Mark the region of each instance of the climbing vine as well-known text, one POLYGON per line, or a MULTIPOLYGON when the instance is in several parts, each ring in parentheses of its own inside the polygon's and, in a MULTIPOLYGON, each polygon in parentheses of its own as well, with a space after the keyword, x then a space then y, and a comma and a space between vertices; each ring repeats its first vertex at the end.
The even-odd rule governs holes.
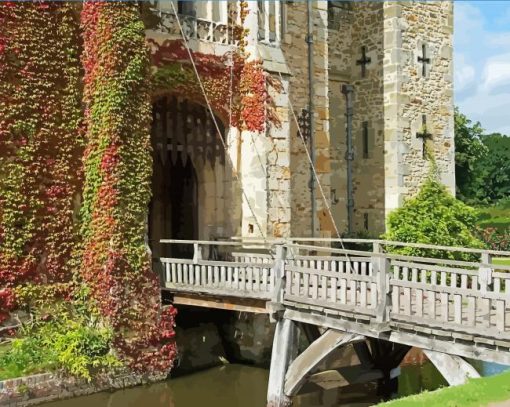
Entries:
MULTIPOLYGON (((261 61, 247 61, 246 55, 239 51, 229 54, 219 56, 197 52, 191 52, 199 75, 203 83, 205 92, 213 110, 226 124, 231 120, 233 126, 259 132, 264 131, 266 122, 272 123, 276 125, 280 124, 273 101, 268 92, 268 86, 272 86, 278 90, 281 85, 265 73, 261 61)), ((153 40, 149 39, 152 51, 152 64, 157 68, 153 74, 153 86, 156 93, 172 93, 184 95, 189 99, 205 105, 205 98, 190 61, 188 53, 182 40, 167 40, 160 44, 153 40)))
MULTIPOLYGON (((242 26, 247 13, 247 2, 240 2, 239 13, 240 24, 234 23, 238 20, 236 11, 229 16, 229 25, 233 39, 237 46, 230 52, 219 56, 200 52, 190 51, 199 76, 203 84, 206 96, 216 114, 227 124, 230 120, 234 127, 256 132, 264 132, 266 123, 271 123, 279 127, 280 121, 276 113, 274 102, 267 89, 272 86, 276 91, 281 91, 281 84, 265 72, 261 60, 250 60, 249 55, 246 51, 246 38, 247 30, 242 26)), ((190 100, 202 104, 206 103, 204 94, 196 77, 185 43, 181 40, 166 40, 161 43, 149 38, 153 68, 153 83, 154 93, 172 93, 184 95, 190 100)))
POLYGON ((80 72, 78 50, 78 22, 71 4, 56 2, 29 2, 25 3, 0 3, 0 323, 8 317, 9 313, 16 305, 15 288, 23 283, 48 284, 68 282, 71 278, 72 254, 78 240, 73 220, 73 201, 80 187, 80 160, 83 144, 80 131, 81 115, 80 72))
POLYGON ((82 235, 84 240, 82 275, 101 314, 114 331, 113 343, 123 359, 136 371, 168 371, 175 355, 175 347, 172 341, 174 309, 170 308, 161 311, 159 282, 152 270, 144 240, 147 209, 151 192, 150 180, 152 168, 149 130, 151 118, 150 88, 149 84, 150 64, 144 29, 137 5, 133 3, 99 2, 86 2, 83 7, 81 17, 84 45, 85 88, 84 93, 87 148, 84 157, 85 179, 82 212, 82 235))

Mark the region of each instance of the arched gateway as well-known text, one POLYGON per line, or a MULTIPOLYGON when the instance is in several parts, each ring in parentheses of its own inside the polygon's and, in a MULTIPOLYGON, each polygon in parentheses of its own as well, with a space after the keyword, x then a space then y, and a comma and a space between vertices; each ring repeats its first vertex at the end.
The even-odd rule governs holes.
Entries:
MULTIPOLYGON (((152 146, 153 150, 153 170, 152 186, 153 192, 149 214, 149 243, 154 257, 168 256, 186 258, 192 256, 191 246, 187 245, 163 245, 158 242, 162 239, 180 239, 189 240, 220 237, 224 231, 220 227, 225 221, 226 202, 232 201, 231 191, 232 173, 226 169, 224 146, 214 122, 207 108, 176 96, 161 96, 153 104, 152 146)), ((223 139, 225 130, 221 120, 215 119, 223 139)))

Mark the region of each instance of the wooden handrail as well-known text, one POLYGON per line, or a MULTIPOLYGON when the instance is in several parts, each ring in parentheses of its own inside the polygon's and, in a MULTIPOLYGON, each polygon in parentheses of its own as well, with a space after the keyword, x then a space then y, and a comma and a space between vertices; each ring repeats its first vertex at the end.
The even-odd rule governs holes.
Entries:
MULTIPOLYGON (((301 237, 289 237, 291 238, 269 239, 266 240, 267 243, 291 243, 295 242, 326 243, 349 243, 370 244, 377 243, 381 245, 390 246, 408 247, 428 249, 469 253, 478 254, 488 254, 500 257, 510 257, 510 251, 501 251, 486 249, 466 248, 454 246, 447 246, 430 244, 412 243, 374 239, 366 239, 346 238, 342 239, 336 238, 323 238, 301 237)), ((261 238, 239 237, 232 237, 231 240, 242 241, 249 242, 256 239, 262 240, 261 238)))

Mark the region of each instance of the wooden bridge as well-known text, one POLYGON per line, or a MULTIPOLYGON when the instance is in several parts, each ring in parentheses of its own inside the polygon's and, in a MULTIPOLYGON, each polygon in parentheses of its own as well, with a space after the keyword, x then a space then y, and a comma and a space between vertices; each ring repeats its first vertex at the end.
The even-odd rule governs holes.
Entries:
POLYGON ((368 240, 346 239, 341 242, 350 248, 334 248, 339 242, 321 239, 295 239, 269 242, 251 241, 214 242, 163 240, 162 243, 195 245, 193 259, 161 258, 163 289, 171 292, 175 303, 269 314, 276 323, 268 392, 268 406, 288 405, 290 398, 316 373, 316 368, 333 350, 352 343, 363 366, 355 379, 335 376, 328 379, 339 383, 359 380, 361 375, 377 369, 381 378, 390 380, 410 347, 420 347, 451 384, 459 384, 478 374, 463 358, 470 358, 510 365, 510 266, 495 265, 491 258, 510 256, 510 252, 501 252, 368 240), (391 253, 393 249, 408 247, 438 254, 434 257, 418 257, 391 253), (297 355, 297 327, 302 327, 310 343, 305 351, 297 355), (440 257, 463 258, 470 261, 451 260, 440 257))

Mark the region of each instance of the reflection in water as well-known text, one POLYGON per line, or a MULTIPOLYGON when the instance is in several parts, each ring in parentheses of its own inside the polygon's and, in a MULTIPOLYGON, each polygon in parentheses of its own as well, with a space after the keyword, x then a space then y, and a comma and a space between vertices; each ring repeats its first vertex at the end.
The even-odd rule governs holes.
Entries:
MULTIPOLYGON (((240 365, 227 365, 191 375, 173 379, 162 383, 108 393, 104 393, 46 404, 47 407, 165 407, 265 407, 268 370, 240 365)), ((376 385, 368 385, 344 388, 303 395, 296 398, 294 407, 368 406, 381 401, 376 395, 376 385)), ((399 379, 399 397, 418 393, 424 390, 433 390, 448 385, 430 362, 426 362, 420 365, 407 365, 402 368, 402 373, 399 379)), ((492 374, 505 368, 499 365, 478 363, 475 367, 483 374, 492 374)))
POLYGON ((239 365, 227 365, 191 375, 177 378, 161 383, 108 393, 103 393, 47 404, 48 407, 175 407, 259 407, 264 406, 266 398, 266 389, 268 378, 268 371, 239 365))

